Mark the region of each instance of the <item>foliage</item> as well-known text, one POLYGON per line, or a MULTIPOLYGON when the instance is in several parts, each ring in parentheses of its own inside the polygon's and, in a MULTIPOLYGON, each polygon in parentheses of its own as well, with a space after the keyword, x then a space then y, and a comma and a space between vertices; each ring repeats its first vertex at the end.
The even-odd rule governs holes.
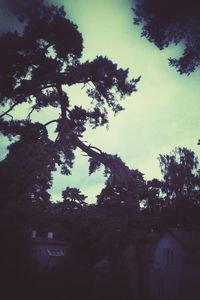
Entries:
POLYGON ((85 198, 86 200, 87 196, 82 195, 79 189, 75 188, 71 188, 67 187, 62 193, 63 201, 63 205, 64 205, 66 209, 71 211, 79 209, 85 206, 86 205, 85 198))
POLYGON ((159 158, 161 169, 162 174, 164 179, 163 190, 166 194, 168 198, 172 200, 177 198, 177 201, 181 199, 190 199, 192 195, 198 184, 197 180, 198 168, 198 161, 193 151, 189 150, 186 148, 182 148, 178 147, 173 150, 169 155, 160 155, 159 158))
POLYGON ((198 168, 199 167, 197 158, 194 152, 183 147, 176 147, 170 154, 160 155, 159 159, 161 171, 163 177, 162 181, 155 179, 147 181, 146 188, 144 191, 143 199, 141 203, 141 208, 144 218, 146 226, 145 227, 147 231, 151 229, 158 230, 165 229, 170 227, 177 228, 181 228, 185 230, 199 230, 200 204, 200 172, 198 168))
MULTIPOLYGON (((48 201, 50 197, 48 190, 52 184, 52 173, 58 166, 63 174, 69 175, 75 158, 75 149, 79 148, 88 155, 90 162, 89 173, 91 174, 101 166, 105 165, 105 174, 113 184, 122 185, 128 189, 135 176, 117 155, 109 155, 81 140, 89 125, 92 129, 109 124, 109 112, 118 113, 123 109, 123 100, 137 90, 136 86, 140 78, 128 79, 128 70, 123 70, 106 57, 98 56, 92 61, 82 61, 83 42, 82 37, 76 25, 67 19, 64 9, 53 5, 45 7, 40 0, 36 1, 30 0, 26 3, 21 0, 15 2, 20 3, 20 7, 12 1, 12 6, 24 27, 23 32, 8 32, 0 36, 0 54, 4 59, 0 61, 0 108, 4 111, 0 116, 0 131, 13 142, 9 147, 9 152, 7 156, 0 164, 0 175, 2 179, 0 186, 0 191, 4 196, 0 204, 7 223, 12 223, 9 217, 10 207, 14 210, 13 214, 18 221, 17 216, 27 216, 22 225, 23 229, 35 228, 42 233, 51 230, 61 239, 72 241, 72 258, 81 263, 74 277, 79 281, 73 284, 76 288, 81 286, 81 279, 78 274, 82 266, 90 267, 105 255, 116 256, 122 249, 128 236, 127 232, 128 224, 126 216, 127 212, 121 215, 119 209, 112 213, 105 213, 104 208, 86 205, 85 201, 86 197, 76 188, 66 188, 62 194, 64 200, 60 203, 52 203, 48 201), (90 109, 85 108, 84 103, 80 105, 74 104, 68 96, 68 91, 70 87, 77 84, 82 86, 90 102, 90 109), (47 121, 35 122, 34 115, 39 113, 42 117, 45 108, 54 108, 57 112, 56 117, 47 121), (29 109, 27 116, 17 116, 14 111, 16 107, 24 111, 24 103, 29 109), (50 123, 54 125, 56 137, 53 141, 49 128, 50 123)), ((54 281, 54 276, 47 272, 51 282, 58 284, 59 280, 54 281)), ((4 219, 1 214, 0 221, 4 219)), ((39 290, 40 284, 36 284, 39 290)))
POLYGON ((27 122, 25 127, 19 123, 9 129, 9 134, 12 130, 13 134, 21 133, 19 140, 9 146, 9 152, 6 158, 0 162, 0 176, 1 180, 0 185, 0 191, 3 196, 1 202, 5 204, 9 202, 17 202, 23 205, 23 201, 28 203, 34 202, 36 198, 38 202, 45 202, 49 200, 49 195, 47 191, 51 185, 52 179, 50 170, 55 170, 55 164, 59 162, 59 158, 56 154, 56 150, 52 141, 48 139, 47 132, 43 127, 36 123, 34 124, 27 122))
POLYGON ((161 208, 161 201, 160 203, 161 197, 161 191, 163 183, 157 179, 154 178, 154 179, 146 181, 146 188, 144 191, 143 199, 141 203, 142 210, 143 209, 147 209, 152 215, 152 216, 157 214, 161 208))
MULTIPOLYGON (((112 155, 108 155, 85 144, 80 140, 89 125, 93 128, 109 124, 108 115, 109 110, 113 111, 115 114, 123 109, 122 100, 136 90, 136 86, 140 78, 128 80, 128 71, 120 68, 106 57, 98 56, 92 61, 81 62, 83 46, 82 37, 76 25, 67 19, 63 7, 47 6, 40 1, 29 1, 30 7, 22 1, 18 0, 19 6, 15 5, 11 0, 12 7, 24 26, 22 33, 14 32, 7 32, 0 36, 0 53, 3 58, 0 63, 0 106, 5 109, 1 116, 1 132, 9 137, 16 136, 20 139, 10 147, 21 148, 21 153, 25 152, 31 156, 30 163, 21 158, 21 162, 24 167, 19 168, 19 172, 25 173, 35 164, 40 175, 27 176, 35 190, 32 194, 36 197, 39 189, 47 190, 51 185, 51 173, 59 164, 62 174, 69 175, 75 158, 74 151, 78 147, 88 155, 91 163, 89 172, 91 173, 103 163, 108 170, 116 171, 118 166, 113 167, 112 155), (87 110, 82 106, 72 105, 68 96, 66 88, 76 84, 82 84, 84 89, 91 101, 91 108, 87 110), (42 114, 43 108, 54 107, 61 113, 58 119, 51 119, 46 123, 39 122, 35 123, 33 116, 35 112, 42 114), (23 103, 31 108, 26 120, 19 120, 11 115, 15 107, 23 107, 23 103), (55 122, 57 138, 54 142, 50 139, 47 126, 55 122), (37 129, 40 134, 39 141, 37 136, 32 139, 32 132, 37 129), (37 176, 38 184, 33 182, 37 176), (38 170, 43 167, 43 172, 38 170), (25 141, 23 135, 27 136, 25 141), (35 140, 35 146, 32 145, 35 140), (35 148, 39 150, 34 152, 35 148)), ((120 162, 120 168, 130 172, 123 162, 120 162)), ((16 156, 16 162, 20 158, 16 156)), ((49 198, 46 191, 46 198, 49 198)))
POLYGON ((180 58, 169 58, 169 64, 175 67, 180 74, 184 73, 188 75, 198 67, 200 63, 199 43, 200 37, 200 5, 198 0, 187 1, 175 0, 164 1, 154 0, 137 0, 133 10, 135 14, 134 23, 137 25, 142 24, 142 31, 141 35, 146 37, 151 42, 152 42, 160 49, 167 47, 172 43, 183 45, 184 49, 183 53, 180 58))
POLYGON ((163 180, 162 190, 164 194, 163 212, 166 217, 166 214, 171 215, 171 221, 173 225, 180 226, 187 229, 190 228, 198 228, 199 224, 200 202, 200 181, 198 165, 198 161, 193 151, 183 148, 178 147, 173 150, 169 155, 160 155, 159 158, 164 181, 163 180))
POLYGON ((123 185, 120 181, 118 177, 118 174, 114 172, 111 172, 110 175, 107 180, 105 188, 101 191, 101 193, 97 198, 97 204, 101 206, 101 205, 110 207, 117 206, 130 205, 135 206, 136 203, 139 204, 139 200, 142 198, 145 187, 145 183, 143 178, 143 174, 137 170, 130 170, 130 175, 131 179, 129 181, 127 177, 127 185, 123 185))

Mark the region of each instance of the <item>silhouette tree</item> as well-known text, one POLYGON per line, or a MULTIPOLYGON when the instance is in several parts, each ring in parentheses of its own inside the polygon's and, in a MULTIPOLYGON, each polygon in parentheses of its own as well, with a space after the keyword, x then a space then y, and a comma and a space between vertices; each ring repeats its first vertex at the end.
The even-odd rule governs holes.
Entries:
POLYGON ((171 155, 160 155, 159 158, 161 169, 164 179, 163 190, 166 194, 169 199, 180 199, 185 198, 190 199, 193 192, 196 186, 196 178, 198 170, 198 161, 193 151, 189 150, 186 148, 182 148, 178 147, 169 154, 171 155))
MULTIPOLYGON (((22 33, 10 32, 3 34, 0 38, 0 54, 3 58, 0 62, 0 105, 5 111, 0 115, 1 121, 1 132, 10 137, 16 134, 19 140, 14 147, 21 147, 21 153, 28 153, 26 147, 30 147, 30 158, 33 166, 40 156, 41 168, 45 168, 45 172, 35 173, 31 179, 33 184, 36 177, 40 186, 35 189, 47 189, 51 184, 51 171, 55 169, 56 164, 60 166, 62 173, 68 175, 73 165, 75 148, 79 148, 90 157, 90 173, 96 170, 102 163, 106 168, 107 172, 124 184, 133 179, 128 167, 116 156, 106 154, 99 149, 86 144, 81 139, 88 125, 95 128, 109 123, 108 116, 109 109, 116 114, 123 109, 121 102, 124 98, 136 90, 136 85, 140 78, 128 80, 128 71, 120 68, 106 57, 98 56, 92 61, 81 62, 83 46, 82 37, 78 30, 76 25, 67 19, 63 7, 42 5, 42 1, 28 1, 32 3, 31 8, 24 4, 16 12, 21 22, 24 22, 24 29, 22 33), (78 84, 82 85, 91 101, 91 108, 87 109, 71 103, 67 93, 67 87, 78 84), (43 110, 48 107, 57 108, 60 112, 60 116, 45 123, 34 123, 33 112, 38 112, 42 114, 43 110), (25 120, 14 118, 11 114, 16 107, 23 107, 23 103, 30 106, 30 110, 25 120), (56 126, 56 140, 51 141, 47 128, 53 122, 56 126), (38 152, 31 149, 34 143, 36 149, 39 142, 38 152), (41 159, 47 150, 47 158, 41 159), (27 145, 23 144, 25 135, 27 145), (32 138, 33 130, 35 136, 32 138)), ((22 159, 28 170, 28 164, 22 159)), ((18 2, 22 4, 25 3, 20 0, 18 2)))
POLYGON ((159 159, 164 181, 163 180, 162 188, 165 198, 165 208, 171 212, 174 216, 174 222, 178 224, 187 228, 196 224, 197 226, 197 214, 199 218, 200 190, 200 181, 198 165, 198 161, 193 151, 183 148, 178 147, 169 154, 171 155, 160 155, 159 159))
POLYGON ((63 201, 63 203, 66 209, 71 211, 79 209, 84 207, 86 205, 85 198, 86 200, 87 196, 82 195, 79 189, 75 188, 71 188, 67 187, 62 193, 63 201))
POLYGON ((158 211, 159 213, 161 206, 160 199, 160 195, 162 186, 162 182, 157 179, 153 178, 155 179, 147 181, 147 191, 146 195, 147 199, 146 202, 146 206, 149 210, 150 211, 154 214, 155 213, 156 215, 158 211))
POLYGON ((130 172, 132 176, 133 179, 129 186, 124 187, 126 186, 121 185, 119 179, 115 179, 112 173, 111 174, 108 178, 106 182, 106 186, 105 187, 97 197, 97 205, 106 207, 110 207, 110 208, 127 206, 131 205, 132 206, 134 201, 136 203, 135 204, 139 206, 139 202, 142 198, 144 193, 145 187, 145 182, 143 178, 143 174, 140 171, 131 169, 130 172))
POLYGON ((20 139, 9 146, 9 152, 5 159, 0 162, 0 189, 2 197, 1 200, 1 204, 4 205, 15 202, 22 206, 24 201, 30 204, 37 200, 44 208, 49 199, 49 195, 47 191, 50 188, 52 181, 50 170, 55 170, 56 155, 57 156, 53 142, 47 137, 47 131, 40 124, 36 123, 33 124, 24 122, 22 127, 18 123, 12 122, 8 125, 10 126, 1 127, 2 132, 11 134, 17 136, 20 132, 20 139))
POLYGON ((151 42, 152 42, 160 49, 166 48, 172 43, 183 45, 184 49, 183 54, 178 59, 174 58, 169 58, 169 64, 175 67, 180 74, 184 73, 188 75, 192 72, 199 66, 200 62, 199 42, 200 38, 200 4, 198 0, 185 1, 179 0, 170 0, 166 1, 152 0, 133 0, 134 7, 133 10, 135 14, 134 24, 138 25, 142 25, 142 31, 141 35, 146 37, 151 42))

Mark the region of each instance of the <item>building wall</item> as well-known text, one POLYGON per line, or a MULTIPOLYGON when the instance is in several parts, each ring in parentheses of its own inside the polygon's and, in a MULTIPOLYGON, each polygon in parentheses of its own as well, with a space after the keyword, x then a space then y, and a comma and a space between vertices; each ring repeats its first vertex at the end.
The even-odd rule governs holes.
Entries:
POLYGON ((187 252, 174 237, 170 234, 165 234, 159 241, 155 246, 155 250, 153 256, 152 262, 148 264, 148 268, 147 269, 149 286, 148 289, 149 297, 148 299, 160 300, 171 299, 169 300, 186 299, 195 300, 200 298, 198 293, 200 289, 200 280, 199 282, 200 274, 200 266, 194 263, 192 264, 188 262, 188 255, 191 256, 187 252))
POLYGON ((49 244, 41 243, 34 243, 32 249, 32 257, 38 266, 45 268, 45 267, 50 268, 59 267, 63 265, 69 258, 69 247, 64 245, 49 244), (52 249, 52 250, 56 249, 60 249, 64 252, 65 256, 49 256, 48 249, 52 249))
POLYGON ((137 253, 136 246, 133 244, 131 244, 125 249, 124 254, 124 261, 126 273, 124 276, 126 276, 127 284, 127 285, 129 288, 130 297, 133 297, 130 299, 139 299, 140 295, 140 291, 139 282, 140 284, 138 268, 137 253))

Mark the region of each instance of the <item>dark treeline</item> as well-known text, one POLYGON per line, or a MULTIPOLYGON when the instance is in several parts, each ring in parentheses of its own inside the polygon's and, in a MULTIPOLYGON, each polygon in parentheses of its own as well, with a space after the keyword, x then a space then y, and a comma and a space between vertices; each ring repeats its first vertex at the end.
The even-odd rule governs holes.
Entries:
MULTIPOLYGON (((129 245, 133 244, 139 247, 149 233, 153 232, 164 232, 171 227, 187 231, 200 231, 200 174, 197 159, 192 151, 185 148, 177 148, 168 155, 160 155, 159 160, 163 176, 162 180, 154 179, 146 182, 139 171, 135 171, 135 183, 131 195, 129 191, 119 185, 112 185, 108 179, 105 187, 97 198, 97 203, 88 205, 85 201, 85 196, 76 188, 67 188, 63 193, 63 201, 58 203, 48 201, 44 202, 35 197, 29 205, 24 201, 20 201, 12 195, 12 199, 7 198, 7 202, 1 201, 1 241, 3 246, 1 250, 1 269, 4 275, 6 294, 15 292, 22 297, 45 299, 54 299, 59 296, 59 299, 66 299, 66 295, 70 295, 70 299, 99 299, 100 289, 104 299, 123 299, 125 294, 127 299, 133 296, 129 282, 129 275, 125 261, 124 251, 129 245), (70 243, 71 251, 70 262, 68 261, 58 270, 47 270, 35 267, 30 256, 31 250, 31 231, 34 227, 41 236, 46 236, 47 231, 53 231, 56 238, 70 243), (110 265, 109 272, 103 270, 101 275, 95 266, 103 260, 109 261, 110 265), (135 206, 134 198, 139 199, 140 209, 135 206), (100 281, 106 276, 107 284, 100 281), (12 284, 12 291, 8 288, 12 284)), ((11 189, 8 182, 6 194, 5 187, 1 185, 1 192, 4 188, 4 195, 10 197, 11 189)), ((4 170, 5 164, 9 162, 5 160, 0 163, 0 172, 4 170)))

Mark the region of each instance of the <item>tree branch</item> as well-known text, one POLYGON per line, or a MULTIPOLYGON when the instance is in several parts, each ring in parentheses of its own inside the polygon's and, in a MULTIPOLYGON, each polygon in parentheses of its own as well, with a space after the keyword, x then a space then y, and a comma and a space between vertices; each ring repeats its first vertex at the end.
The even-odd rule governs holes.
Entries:
MULTIPOLYGON (((35 87, 32 89, 30 89, 24 92, 16 94, 15 96, 19 97, 18 98, 22 96, 23 97, 28 97, 32 95, 34 95, 39 92, 40 92, 45 89, 53 87, 51 88, 55 88, 56 86, 56 84, 51 83, 53 84, 48 84, 44 86, 35 87)), ((17 93, 17 90, 16 91, 17 93)))
POLYGON ((101 150, 97 147, 89 145, 90 149, 94 149, 98 151, 99 151, 100 154, 104 153, 101 151, 103 150, 101 150))
POLYGON ((0 119, 1 118, 6 115, 8 115, 8 114, 14 107, 18 105, 18 103, 16 103, 12 105, 7 111, 0 115, 0 119))
POLYGON ((84 83, 83 87, 80 89, 84 89, 84 88, 86 85, 86 83, 84 83))
POLYGON ((11 114, 7 113, 6 115, 8 115, 13 121, 13 116, 11 114))
POLYGON ((77 147, 79 148, 89 156, 103 164, 103 165, 111 170, 111 180, 115 179, 115 183, 117 182, 121 184, 129 190, 133 183, 134 179, 130 170, 121 159, 116 156, 111 155, 106 153, 95 147, 88 146, 83 143, 76 135, 73 135, 73 140, 77 147), (92 149, 92 148, 96 149, 102 151, 100 153, 92 149))
POLYGON ((73 139, 77 147, 81 149, 83 152, 87 153, 87 155, 99 161, 105 165, 107 166, 108 164, 107 154, 103 152, 99 149, 98 148, 85 145, 76 135, 73 135, 73 139), (99 153, 93 150, 93 148, 101 152, 99 153))
POLYGON ((50 125, 52 123, 60 121, 58 120, 60 119, 56 119, 52 120, 42 125, 46 126, 50 125))
POLYGON ((32 106, 32 108, 26 118, 28 120, 29 120, 31 115, 37 106, 36 104, 32 106))
POLYGON ((56 86, 60 99, 61 111, 61 115, 62 119, 65 119, 66 121, 67 114, 66 116, 67 107, 63 96, 63 92, 62 89, 61 84, 57 84, 57 86, 56 86))

